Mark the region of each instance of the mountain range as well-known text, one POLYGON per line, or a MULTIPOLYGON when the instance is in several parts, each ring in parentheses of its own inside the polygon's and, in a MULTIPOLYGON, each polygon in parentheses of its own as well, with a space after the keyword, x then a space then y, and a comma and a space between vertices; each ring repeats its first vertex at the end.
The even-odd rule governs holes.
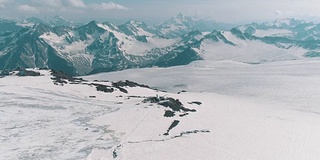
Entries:
POLYGON ((49 20, 42 20, 34 17, 21 21, 0 19, 0 70, 6 69, 11 70, 18 67, 33 68, 50 68, 63 71, 71 75, 83 75, 134 68, 151 67, 157 66, 162 67, 184 65, 197 60, 215 60, 228 59, 241 61, 249 63, 260 63, 271 60, 295 59, 320 56, 319 48, 320 24, 294 19, 283 19, 259 24, 255 23, 233 27, 229 25, 197 19, 180 14, 157 26, 149 26, 143 22, 135 20, 131 20, 119 26, 109 22, 100 22, 94 21, 81 25, 57 16, 49 20), (254 55, 255 59, 248 59, 246 55, 254 55))

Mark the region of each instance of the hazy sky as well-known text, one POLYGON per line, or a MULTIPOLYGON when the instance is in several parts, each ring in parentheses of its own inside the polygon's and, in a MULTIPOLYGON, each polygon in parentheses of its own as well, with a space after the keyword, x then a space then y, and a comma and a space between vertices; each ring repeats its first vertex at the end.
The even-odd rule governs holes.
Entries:
POLYGON ((0 0, 0 16, 4 17, 19 18, 27 16, 35 16, 39 17, 60 15, 69 19, 80 20, 109 20, 113 21, 116 19, 122 20, 135 19, 142 20, 150 23, 154 22, 158 22, 176 15, 181 12, 184 14, 189 15, 212 19, 218 21, 231 23, 246 22, 258 20, 263 20, 290 17, 303 17, 320 16, 320 0, 109 0, 26 0, 0 0))

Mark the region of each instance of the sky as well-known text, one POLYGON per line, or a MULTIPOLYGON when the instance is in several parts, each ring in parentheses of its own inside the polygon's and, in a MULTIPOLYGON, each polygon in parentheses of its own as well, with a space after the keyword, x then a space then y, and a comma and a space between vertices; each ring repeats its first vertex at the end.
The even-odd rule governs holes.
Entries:
POLYGON ((117 21, 119 22, 131 19, 141 20, 150 23, 159 23, 167 19, 180 13, 190 16, 195 16, 201 18, 213 20, 220 22, 232 23, 251 22, 261 20, 267 20, 292 17, 302 18, 315 17, 320 16, 320 0, 0 0, 0 17, 17 18, 22 18, 30 16, 34 16, 40 18, 58 15, 76 21, 88 21, 92 20, 105 21, 117 21))

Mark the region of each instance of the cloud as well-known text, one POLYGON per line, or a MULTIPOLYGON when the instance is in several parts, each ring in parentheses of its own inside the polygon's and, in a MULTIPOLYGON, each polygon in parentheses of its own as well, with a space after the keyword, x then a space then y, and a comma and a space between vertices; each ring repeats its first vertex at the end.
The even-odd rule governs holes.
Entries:
POLYGON ((62 4, 60 0, 32 0, 30 5, 34 6, 35 7, 47 7, 54 8, 58 8, 62 7, 62 4))
POLYGON ((14 0, 0 0, 1 5, 2 4, 7 3, 14 2, 14 0))
POLYGON ((289 11, 282 11, 278 10, 273 13, 276 14, 278 16, 289 16, 295 14, 293 12, 289 11))
POLYGON ((91 4, 90 7, 91 8, 94 10, 128 10, 128 8, 122 5, 111 2, 104 2, 100 4, 91 4))
POLYGON ((37 13, 38 11, 36 7, 25 4, 24 5, 20 5, 16 8, 20 11, 27 12, 37 13))
MULTIPOLYGON (((128 8, 122 5, 115 3, 111 2, 93 3, 86 3, 85 4, 83 0, 31 0, 28 2, 20 3, 16 3, 18 6, 15 8, 19 11, 24 12, 37 12, 41 13, 60 12, 83 12, 81 13, 88 12, 98 11, 115 10, 128 10, 128 8)), ((3 1, 11 1, 9 0, 0 0, 0 9, 3 1)))
POLYGON ((66 4, 71 7, 80 8, 86 8, 86 6, 82 0, 66 0, 66 4))
POLYGON ((14 0, 0 0, 0 8, 5 8, 7 4, 14 2, 14 0))

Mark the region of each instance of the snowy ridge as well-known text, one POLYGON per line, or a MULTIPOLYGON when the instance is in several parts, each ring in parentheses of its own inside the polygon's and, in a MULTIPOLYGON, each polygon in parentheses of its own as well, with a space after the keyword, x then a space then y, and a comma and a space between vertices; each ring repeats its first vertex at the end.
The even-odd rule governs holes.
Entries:
MULTIPOLYGON (((320 38, 319 25, 314 23, 301 21, 294 19, 287 19, 259 24, 255 23, 240 26, 227 31, 212 29, 208 32, 204 29, 211 26, 207 22, 180 14, 172 18, 168 21, 157 27, 151 27, 140 21, 131 20, 124 24, 118 26, 109 22, 100 22, 92 21, 87 24, 75 27, 69 26, 52 26, 40 23, 34 26, 22 28, 18 31, 10 32, 0 35, 0 69, 7 69, 12 70, 18 67, 47 67, 58 70, 62 70, 73 75, 83 75, 120 70, 132 68, 154 67, 152 66, 164 67, 181 65, 185 65, 197 60, 223 60, 227 59, 235 61, 250 63, 257 63, 308 58, 315 58, 320 56, 320 46, 318 42, 320 38), (161 32, 169 26, 175 26, 177 30, 172 30, 171 36, 161 32)), ((33 18, 33 21, 41 21, 40 19, 33 18)))

